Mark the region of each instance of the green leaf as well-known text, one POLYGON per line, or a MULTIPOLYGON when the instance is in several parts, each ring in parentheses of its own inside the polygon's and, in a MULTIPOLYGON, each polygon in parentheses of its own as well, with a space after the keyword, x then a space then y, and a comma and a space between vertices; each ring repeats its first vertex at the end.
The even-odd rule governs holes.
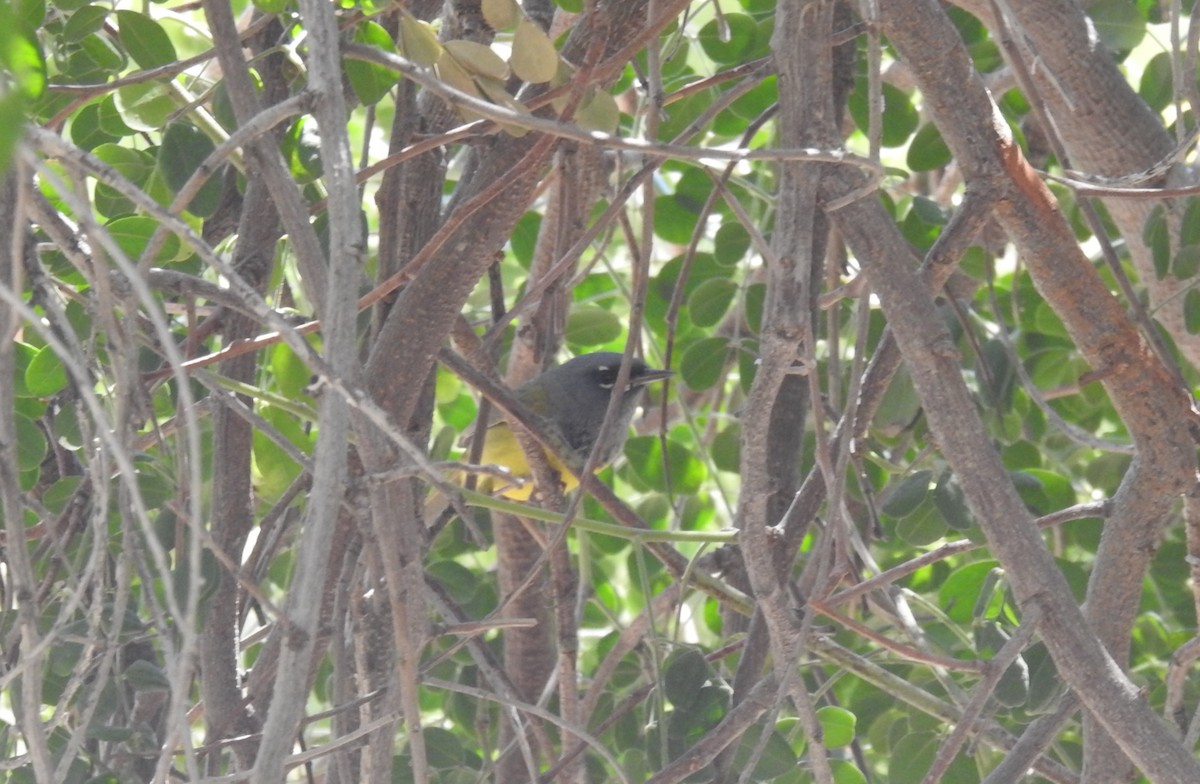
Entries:
POLYGON ((126 60, 123 54, 106 34, 97 34, 87 35, 80 43, 80 48, 100 70, 109 73, 114 73, 125 66, 126 60))
POLYGON ((932 123, 927 123, 920 127, 909 146, 906 158, 906 164, 913 172, 934 170, 945 166, 951 161, 952 155, 937 126, 932 123))
POLYGON ((623 449, 635 477, 651 489, 686 495, 697 492, 707 478, 707 470, 691 449, 672 439, 668 439, 665 460, 661 439, 654 436, 629 437, 623 449))
POLYGON ((740 450, 741 426, 735 422, 718 433, 713 439, 710 451, 714 465, 718 470, 736 472, 740 471, 740 450))
POLYGON ((728 111, 721 112, 713 121, 713 132, 719 135, 732 137, 744 135, 750 122, 760 120, 767 111, 778 102, 777 78, 772 75, 763 79, 762 82, 740 96, 729 105, 728 111))
POLYGON ((13 347, 15 364, 14 393, 17 397, 31 397, 29 391, 24 387, 25 371, 32 360, 37 354, 39 349, 29 344, 14 340, 13 347))
MULTIPOLYGON (((114 168, 134 185, 145 188, 155 170, 155 161, 148 153, 117 144, 106 143, 99 146, 93 150, 93 154, 100 160, 114 168)), ((133 213, 136 209, 132 202, 114 188, 102 183, 97 183, 95 190, 95 206, 100 213, 109 218, 113 218, 133 213)))
MULTIPOLYGON (((980 597, 986 583, 994 581, 993 570, 998 570, 1000 564, 993 560, 984 560, 961 567, 950 574, 938 589, 938 601, 952 622, 959 623, 970 623, 974 617, 975 605, 980 597)), ((989 618, 1004 601, 1003 591, 993 591, 988 598, 990 603, 983 615, 989 618)))
POLYGON ((1070 335, 1065 326, 1052 307, 1044 301, 1038 301, 1034 313, 1034 322, 1033 326, 1037 333, 1044 335, 1067 339, 1070 340, 1070 335))
POLYGON ((1185 322, 1185 328, 1190 335, 1200 334, 1200 290, 1194 287, 1188 289, 1185 295, 1183 307, 1185 322))
POLYGON ((1181 246, 1200 244, 1200 198, 1194 196, 1187 199, 1182 219, 1178 241, 1181 246))
POLYGON ((1023 657, 1018 656, 1004 671, 993 695, 1000 704, 1010 708, 1022 707, 1027 703, 1030 695, 1030 686, 1029 669, 1023 657))
POLYGON ((817 710, 817 717, 822 727, 823 745, 829 749, 843 748, 849 745, 854 739, 857 720, 856 715, 850 711, 836 706, 825 706, 817 710))
MULTIPOLYGON (((1004 671, 993 695, 1000 704, 1010 708, 1022 706, 1027 702, 1029 695, 1029 668, 1023 658, 1019 656, 1004 671)), ((983 658, 993 658, 1008 641, 1010 637, 995 620, 984 620, 977 623, 975 629, 976 652, 983 658)))
POLYGON ((749 393, 756 377, 759 357, 757 352, 759 345, 755 342, 743 344, 737 354, 740 388, 745 395, 749 393))
POLYGON ((744 300, 745 317, 752 332, 757 335, 761 332, 765 300, 766 286, 761 283, 755 283, 747 287, 744 300))
POLYGON ((1013 393, 1016 381, 1016 372, 1013 367, 1008 350, 998 338, 984 342, 981 359, 987 368, 988 374, 986 378, 987 384, 984 388, 988 401, 1002 414, 1010 413, 1013 402, 1013 393))
MULTIPOLYGON (((13 0, 11 7, 15 21, 21 25, 26 30, 35 30, 42 26, 46 13, 45 0, 13 0)), ((62 3, 56 2, 55 7, 66 10, 66 6, 62 3)), ((8 19, 4 18, 6 24, 8 19)))
POLYGON ((726 266, 734 265, 743 259, 751 245, 751 236, 744 226, 737 220, 726 220, 718 229, 714 237, 714 257, 717 262, 726 266))
POLYGON ((61 36, 62 40, 71 43, 78 43, 102 28, 109 13, 109 9, 100 5, 89 4, 83 6, 73 13, 62 30, 61 36))
POLYGON ((82 149, 90 151, 101 144, 115 142, 118 138, 105 132, 99 123, 100 103, 93 103, 82 108, 74 117, 70 126, 70 134, 72 142, 82 149))
POLYGON ((722 376, 727 359, 728 343, 726 339, 721 337, 709 337, 700 340, 687 347, 683 354, 679 367, 681 379, 693 391, 702 391, 716 385, 722 376))
POLYGON ((948 470, 939 479, 933 495, 933 501, 946 523, 951 527, 957 530, 964 531, 972 527, 973 519, 960 486, 948 470))
POLYGON ((427 573, 436 580, 451 596, 460 607, 466 605, 479 590, 480 582, 476 573, 456 561, 444 559, 432 562, 427 568, 427 573))
MULTIPOLYGON (((7 78, 11 80, 10 89, 0 100, 0 154, 7 151, 8 136, 19 137, 24 117, 20 110, 26 101, 37 100, 43 97, 47 80, 45 59, 38 38, 32 33, 33 27, 23 28, 13 18, 10 7, 0 3, 0 67, 7 71, 7 78)), ((1 164, 7 157, 0 157, 1 164)))
POLYGON ((49 397, 66 387, 68 378, 66 371, 59 357, 50 347, 46 346, 40 349, 30 362, 25 371, 25 387, 29 394, 36 397, 49 397))
POLYGON ((21 473, 35 470, 41 465, 48 452, 48 442, 42 430, 36 422, 18 412, 15 416, 17 444, 17 467, 21 473))
POLYGON ((564 337, 569 346, 582 348, 606 345, 620 337, 622 330, 621 320, 614 312, 592 305, 576 305, 571 311, 568 317, 564 337))
POLYGON ((868 784, 865 777, 855 764, 844 760, 830 760, 833 776, 834 784, 868 784))
POLYGON ((917 195, 913 197, 912 210, 925 224, 937 226, 944 226, 949 222, 949 217, 944 209, 936 202, 924 196, 917 195))
POLYGON ((118 10, 119 39, 131 58, 142 68, 151 69, 174 62, 178 59, 174 46, 164 29, 158 22, 143 14, 128 10, 118 10))
POLYGON ((1066 686, 1053 660, 1047 652, 1043 643, 1037 641, 1022 656, 1029 669, 1029 698, 1024 710, 1031 715, 1041 715, 1052 712, 1057 708, 1061 697, 1066 691, 1066 686))
POLYGON ((74 498, 78 489, 83 482, 83 476, 65 476, 55 481, 43 494, 41 501, 48 510, 55 513, 60 513, 67 508, 68 503, 74 498))
MULTIPOLYGON (((173 122, 165 129, 157 157, 158 171, 167 187, 175 192, 180 191, 215 148, 214 143, 198 128, 186 122, 173 122)), ((214 214, 220 200, 221 184, 220 179, 211 176, 187 206, 188 211, 200 217, 208 217, 214 214)))
POLYGON ((921 470, 910 475, 894 485, 890 485, 884 492, 885 500, 882 507, 883 513, 891 517, 900 518, 912 513, 925 499, 929 491, 929 486, 932 475, 932 470, 921 470))
POLYGON ((211 108, 213 116, 224 130, 231 132, 237 129, 238 125, 231 101, 229 97, 226 81, 222 80, 216 84, 212 94, 211 108))
POLYGON ((916 732, 905 735, 892 748, 889 756, 893 763, 889 768, 888 784, 919 784, 932 763, 941 740, 937 732, 916 732))
POLYGON ((309 183, 319 179, 323 173, 323 163, 320 156, 320 139, 317 127, 310 117, 300 117, 291 124, 281 143, 281 149, 289 163, 290 172, 301 182, 309 183))
MULTIPOLYGON (((798 762, 797 755, 779 732, 772 730, 753 768, 751 780, 757 782, 771 781, 781 777, 795 775, 798 762)), ((745 732, 734 755, 733 770, 743 771, 750 765, 753 755, 760 743, 763 727, 755 724, 745 732)))
POLYGON ((658 140, 669 141, 673 140, 702 113, 709 108, 717 97, 717 91, 711 90, 700 90, 680 100, 674 101, 664 108, 665 120, 659 125, 658 140))
POLYGON ((524 214, 518 221, 509 239, 509 243, 513 254, 522 267, 528 269, 531 265, 541 224, 541 213, 530 211, 524 214))
POLYGON ((440 727, 432 726, 423 729, 428 763, 432 768, 441 770, 457 767, 463 763, 465 755, 465 750, 458 735, 440 727))
POLYGON ((1165 206, 1159 204, 1153 208, 1146 220, 1142 233, 1143 242, 1151 249, 1156 278, 1160 280, 1166 277, 1170 268, 1170 238, 1167 223, 1165 206))
POLYGON ((1173 73, 1170 52, 1162 51, 1154 55, 1147 63, 1142 73, 1138 88, 1138 93, 1151 109, 1156 112, 1160 112, 1170 105, 1173 98, 1173 73))
POLYGON ((1146 32, 1146 20, 1139 12, 1136 5, 1125 0, 1099 0, 1088 5, 1087 12, 1094 22, 1096 32, 1106 47, 1115 53, 1128 52, 1140 43, 1146 32))
MULTIPOLYGON (((397 80, 396 73, 387 67, 355 59, 345 58, 342 63, 348 79, 360 102, 368 106, 374 105, 384 98, 395 85, 397 80)), ((383 27, 371 21, 364 21, 355 28, 355 41, 394 54, 396 50, 391 37, 383 27)))
POLYGON ((270 365, 278 390, 286 397, 292 399, 299 399, 304 396, 311 379, 311 371, 305 363, 298 357, 292 348, 285 343, 278 343, 270 351, 270 365))
POLYGON ((662 673, 664 694, 669 702, 679 710, 685 710, 692 706, 710 675, 710 667, 704 656, 692 647, 682 647, 672 652, 664 662, 662 673))
MULTIPOLYGON (((143 216, 125 216, 112 221, 105 226, 110 235, 131 261, 136 262, 141 256, 159 224, 154 219, 143 216)), ((180 247, 178 237, 169 233, 154 263, 160 266, 168 264, 178 258, 180 247)))
MULTIPOLYGON (((252 435, 254 482, 256 492, 261 498, 273 500, 279 498, 299 474, 301 468, 284 448, 258 429, 252 435)), ((297 417, 275 405, 262 405, 259 409, 260 415, 279 433, 298 447, 301 452, 312 452, 311 437, 297 417)))
POLYGON ((896 529, 897 536, 906 543, 915 547, 924 547, 945 537, 948 528, 936 505, 930 498, 926 498, 915 510, 899 519, 896 529))
POLYGON ((654 205, 655 225, 655 234, 667 242, 679 245, 686 245, 690 240, 698 218, 696 213, 682 204, 673 194, 656 197, 654 205))
POLYGON ((559 60, 558 53, 548 35, 536 24, 523 17, 517 24, 514 36, 510 61, 514 75, 529 83, 545 83, 554 78, 558 70, 559 60))
POLYGON ((1181 246, 1173 258, 1171 268, 1171 274, 1182 281, 1194 277, 1200 268, 1200 244, 1187 244, 1181 246))
MULTIPOLYGON (((883 102, 881 143, 886 147, 897 147, 907 143, 919 126, 920 116, 909 95, 893 85, 884 83, 881 92, 883 102)), ((867 134, 869 129, 869 102, 867 85, 865 79, 859 81, 848 102, 848 109, 856 124, 863 134, 867 134)))
POLYGON ((686 710, 680 709, 670 711, 668 723, 668 736, 673 740, 689 743, 699 738, 718 724, 728 710, 729 696, 728 690, 722 687, 709 685, 700 687, 693 702, 686 710))
POLYGON ((176 106, 174 99, 167 93, 165 88, 156 82, 147 82, 126 85, 117 89, 115 101, 122 120, 127 126, 137 131, 147 132, 156 131, 164 126, 171 115, 175 112, 176 106))
POLYGON ((872 421, 872 427, 878 430, 885 436, 894 437, 913 424, 921 410, 922 405, 906 367, 901 366, 897 371, 886 390, 872 421))
POLYGON ((715 278, 704 281, 688 296, 687 307, 692 323, 700 327, 708 327, 716 325, 725 315, 738 291, 738 284, 727 278, 715 278))
POLYGON ((702 27, 697 36, 701 48, 716 64, 729 66, 742 63, 745 56, 755 45, 758 28, 756 21, 748 15, 736 13, 723 14, 724 26, 721 19, 714 18, 702 27))
POLYGON ((1047 514, 1071 506, 1077 502, 1077 495, 1069 480, 1060 473, 1038 468, 1028 468, 1014 473, 1013 478, 1019 492, 1026 503, 1036 514, 1047 514))

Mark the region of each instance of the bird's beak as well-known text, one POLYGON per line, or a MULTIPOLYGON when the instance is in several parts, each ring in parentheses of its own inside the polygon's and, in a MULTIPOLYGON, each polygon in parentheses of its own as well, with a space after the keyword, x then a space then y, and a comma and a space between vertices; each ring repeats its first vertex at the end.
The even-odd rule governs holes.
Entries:
POLYGON ((636 378, 631 378, 629 384, 630 388, 642 387, 661 380, 667 379, 674 375, 674 372, 670 370, 647 368, 643 373, 636 378))

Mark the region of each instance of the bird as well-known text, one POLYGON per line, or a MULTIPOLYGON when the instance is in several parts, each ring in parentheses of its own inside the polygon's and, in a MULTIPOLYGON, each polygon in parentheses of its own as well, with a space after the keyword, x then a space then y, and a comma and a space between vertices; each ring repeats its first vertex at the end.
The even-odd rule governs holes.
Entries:
MULTIPOLYGON (((554 424, 567 445, 583 459, 595 451, 597 468, 611 463, 621 451, 634 415, 648 385, 673 376, 673 371, 652 368, 639 358, 631 358, 628 382, 624 389, 616 390, 616 382, 624 355, 616 352, 596 352, 581 355, 546 370, 517 388, 513 396, 533 413, 554 424), (597 440, 614 392, 621 398, 614 416, 615 420, 605 443, 597 446, 597 440)), ((485 428, 481 464, 503 466, 517 479, 530 480, 532 472, 520 443, 505 420, 498 419, 485 428)), ((572 491, 580 481, 556 455, 547 454, 548 463, 558 473, 565 492, 572 491)), ((522 481, 500 489, 498 494, 513 500, 526 501, 533 495, 533 481, 522 481)), ((491 481, 484 479, 480 490, 490 491, 491 481)))

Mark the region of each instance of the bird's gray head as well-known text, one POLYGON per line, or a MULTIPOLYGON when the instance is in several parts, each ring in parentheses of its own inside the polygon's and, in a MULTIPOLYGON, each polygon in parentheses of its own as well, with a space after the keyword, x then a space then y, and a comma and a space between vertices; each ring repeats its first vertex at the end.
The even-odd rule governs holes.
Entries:
MULTIPOLYGON (((616 352, 596 352, 576 357, 561 365, 548 370, 530 382, 527 386, 537 385, 539 393, 545 396, 547 414, 559 427, 568 443, 577 451, 586 453, 593 448, 617 382, 623 355, 616 352)), ((631 361, 628 384, 621 392, 622 398, 614 430, 615 443, 609 445, 600 457, 611 459, 620 448, 646 385, 670 376, 672 372, 650 368, 640 359, 634 357, 631 361)))

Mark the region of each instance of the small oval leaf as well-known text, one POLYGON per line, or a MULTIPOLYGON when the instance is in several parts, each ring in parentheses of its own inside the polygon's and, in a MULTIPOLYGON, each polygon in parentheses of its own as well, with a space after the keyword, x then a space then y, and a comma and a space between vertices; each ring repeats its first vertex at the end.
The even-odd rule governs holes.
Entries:
POLYGON ((721 377, 726 363, 728 348, 727 339, 720 337, 710 337, 699 340, 685 350, 680 363, 680 375, 684 383, 691 389, 697 391, 705 390, 717 384, 721 377))
POLYGON ((408 59, 422 66, 431 67, 437 64, 443 52, 443 48, 437 37, 436 33, 429 24, 406 12, 401 15, 400 24, 400 42, 401 50, 408 59))
POLYGON ((663 682, 664 694, 676 709, 685 710, 692 705, 709 676, 709 666, 703 655, 693 648, 682 648, 670 654, 663 665, 663 682))
POLYGON ((702 327, 714 326, 724 317, 737 293, 738 288, 735 282, 727 278, 714 278, 702 282, 688 297, 687 307, 693 324, 702 327))
POLYGON ((56 353, 48 346, 40 349, 34 356, 25 370, 25 386, 29 394, 36 397, 50 397, 65 387, 67 383, 67 374, 63 365, 56 353))
POLYGON ((444 42, 445 50, 450 53, 468 73, 502 81, 508 77, 508 66, 503 59, 487 46, 471 41, 457 39, 444 42))
POLYGON ((518 23, 514 36, 511 63, 513 71, 518 77, 527 82, 534 83, 549 82, 556 75, 558 68, 558 53, 548 35, 536 24, 527 19, 521 19, 518 23))
POLYGON ((857 718, 855 714, 843 708, 830 705, 820 708, 817 712, 817 717, 822 727, 822 735, 823 745, 829 749, 841 748, 849 745, 854 739, 857 718))
POLYGON ((885 493, 886 499, 882 507, 884 514, 896 518, 901 518, 914 512, 925 499, 929 490, 929 485, 932 474, 932 470, 922 470, 914 473, 888 489, 885 493))
POLYGON ((178 59, 175 48, 168 35, 159 23, 145 14, 129 10, 118 10, 116 14, 119 28, 119 38, 131 58, 142 68, 149 69, 172 63, 178 59))
POLYGON ((516 3, 512 0, 482 0, 481 9, 484 19, 493 30, 507 29, 516 23, 519 13, 516 3))
POLYGON ((583 347, 604 345, 619 337, 622 329, 619 317, 614 313, 598 306, 585 306, 574 307, 568 318, 564 336, 569 345, 583 347))
POLYGON ((1200 291, 1196 288, 1190 288, 1185 295, 1183 309, 1184 309, 1185 325, 1187 332, 1193 335, 1200 334, 1200 291))
POLYGON ((614 98, 606 91, 597 89, 587 101, 576 111, 575 120, 582 127, 592 130, 610 134, 615 133, 619 126, 621 112, 614 98))

